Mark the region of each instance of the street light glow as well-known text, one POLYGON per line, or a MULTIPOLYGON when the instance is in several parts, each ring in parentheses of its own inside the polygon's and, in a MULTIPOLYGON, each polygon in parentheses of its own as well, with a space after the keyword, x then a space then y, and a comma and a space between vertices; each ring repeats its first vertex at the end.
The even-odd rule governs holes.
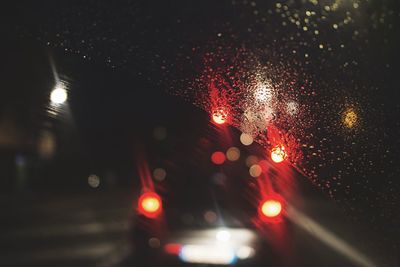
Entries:
POLYGON ((61 104, 65 103, 68 97, 66 89, 59 85, 58 84, 52 92, 51 91, 50 98, 51 102, 55 104, 61 104))

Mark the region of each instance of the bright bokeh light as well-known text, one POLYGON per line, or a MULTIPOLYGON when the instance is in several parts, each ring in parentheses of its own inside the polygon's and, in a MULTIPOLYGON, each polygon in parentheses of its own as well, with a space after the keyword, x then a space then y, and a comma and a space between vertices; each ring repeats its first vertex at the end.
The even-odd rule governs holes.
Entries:
POLYGON ((218 151, 214 152, 211 156, 211 160, 214 164, 219 165, 223 164, 225 162, 226 158, 224 153, 220 151, 218 151))
POLYGON ((68 97, 66 89, 59 85, 51 92, 50 97, 51 102, 57 104, 62 104, 66 101, 68 97))
POLYGON ((243 145, 248 146, 252 144, 253 143, 253 139, 251 135, 244 133, 242 133, 240 137, 240 140, 243 145))
POLYGON ((358 117, 354 109, 350 108, 344 112, 343 121, 344 126, 348 128, 352 128, 357 124, 358 118, 358 117))
POLYGON ((228 230, 222 229, 224 230, 220 230, 216 233, 216 237, 217 241, 222 242, 228 242, 230 240, 231 236, 230 232, 228 230))
POLYGON ((262 204, 260 209, 262 214, 263 215, 268 218, 275 218, 279 216, 281 214, 282 210, 282 205, 280 201, 273 199, 268 199, 270 200, 265 200, 262 204))
POLYGON ((184 245, 179 253, 179 257, 183 262, 199 264, 224 265, 232 265, 236 259, 236 255, 234 250, 231 246, 211 245, 207 246, 203 245, 199 245, 184 245))
MULTIPOLYGON (((254 245, 258 243, 257 233, 255 231, 245 228, 232 227, 234 228, 220 227, 222 228, 187 230, 188 235, 184 239, 180 239, 181 246, 179 252, 179 258, 183 261, 189 263, 196 263, 208 266, 211 265, 231 265, 236 263, 240 259, 245 259, 253 257, 255 253, 254 245)), ((174 253, 174 248, 170 250, 174 253)))
POLYGON ((212 113, 212 119, 214 122, 215 123, 221 125, 226 123, 228 118, 228 112, 223 108, 216 108, 212 113))
POLYGON ((97 175, 93 174, 91 174, 88 178, 88 182, 89 186, 93 187, 91 188, 96 188, 100 186, 100 179, 97 175))
POLYGON ((253 141, 252 136, 257 136, 261 132, 265 131, 272 120, 275 116, 275 112, 273 107, 269 104, 262 104, 261 106, 253 103, 248 106, 243 112, 241 119, 240 129, 246 134, 241 136, 241 142, 245 145, 250 145, 253 141))
POLYGON ((249 170, 249 174, 253 177, 259 177, 262 173, 262 168, 257 164, 255 164, 251 166, 249 170))
POLYGON ((236 252, 236 256, 240 259, 246 259, 251 257, 255 254, 255 250, 251 247, 247 246, 240 246, 236 252))
POLYGON ((287 155, 284 147, 282 146, 275 146, 271 151, 271 159, 276 163, 280 163, 284 161, 286 159, 287 155))
POLYGON ((270 84, 264 84, 260 83, 254 92, 254 98, 258 101, 263 102, 267 102, 271 100, 273 92, 270 84))
POLYGON ((139 212, 146 216, 146 217, 153 218, 157 217, 160 213, 162 209, 162 204, 161 199, 156 193, 152 192, 147 192, 142 195, 139 199, 138 204, 138 208, 139 212))
POLYGON ((297 102, 293 101, 288 101, 286 107, 286 111, 289 115, 293 116, 297 114, 298 113, 299 105, 297 102))
POLYGON ((222 115, 218 114, 213 114, 213 121, 218 124, 224 124, 226 121, 226 117, 225 119, 222 115))

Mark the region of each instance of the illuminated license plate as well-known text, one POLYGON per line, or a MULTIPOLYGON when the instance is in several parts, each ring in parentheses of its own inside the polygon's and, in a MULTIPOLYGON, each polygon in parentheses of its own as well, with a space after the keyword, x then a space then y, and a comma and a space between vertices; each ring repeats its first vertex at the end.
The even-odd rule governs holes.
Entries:
POLYGON ((180 253, 179 257, 182 261, 190 263, 216 264, 221 265, 228 265, 233 264, 236 260, 235 251, 231 247, 227 246, 217 246, 195 245, 184 245, 180 253))

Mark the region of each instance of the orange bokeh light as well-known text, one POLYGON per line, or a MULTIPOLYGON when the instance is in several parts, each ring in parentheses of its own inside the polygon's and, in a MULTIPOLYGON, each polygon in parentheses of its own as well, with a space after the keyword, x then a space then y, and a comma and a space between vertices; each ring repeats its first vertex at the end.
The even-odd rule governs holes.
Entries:
POLYGON ((284 161, 286 159, 287 155, 287 154, 284 147, 282 146, 275 146, 271 151, 271 159, 276 163, 280 163, 284 161))

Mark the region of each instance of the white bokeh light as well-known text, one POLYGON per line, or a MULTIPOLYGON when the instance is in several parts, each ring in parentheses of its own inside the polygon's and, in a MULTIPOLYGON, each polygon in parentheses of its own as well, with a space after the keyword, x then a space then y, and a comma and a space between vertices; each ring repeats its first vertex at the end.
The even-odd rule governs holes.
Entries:
POLYGON ((253 137, 251 135, 244 133, 243 132, 240 136, 240 140, 243 145, 248 146, 252 144, 253 142, 253 137))
POLYGON ((268 83, 260 83, 256 88, 254 92, 254 97, 257 101, 265 103, 271 101, 271 99, 273 95, 273 91, 271 85, 268 83))
POLYGON ((52 103, 57 104, 61 104, 65 103, 68 97, 67 92, 67 90, 61 85, 57 85, 51 93, 50 95, 50 99, 52 103))
POLYGON ((254 249, 252 247, 246 246, 241 246, 236 252, 236 256, 240 259, 246 259, 252 257, 255 253, 254 249))
POLYGON ((100 186, 100 179, 97 175, 93 174, 90 174, 88 178, 88 182, 89 186, 93 187, 91 188, 96 188, 100 186))
POLYGON ((289 101, 288 103, 287 101, 286 108, 286 112, 290 115, 292 116, 297 114, 298 113, 299 105, 297 102, 293 101, 289 101))

